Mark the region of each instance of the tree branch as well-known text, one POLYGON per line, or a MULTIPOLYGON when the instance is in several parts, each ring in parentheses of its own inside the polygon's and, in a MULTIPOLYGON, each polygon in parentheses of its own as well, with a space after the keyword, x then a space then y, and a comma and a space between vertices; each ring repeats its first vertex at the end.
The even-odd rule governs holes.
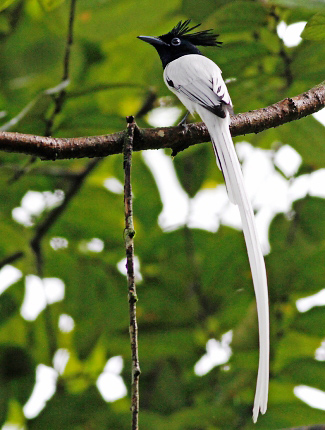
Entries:
POLYGON ((23 251, 18 251, 6 257, 2 260, 0 262, 0 269, 2 269, 5 265, 14 263, 16 261, 20 259, 25 255, 23 251))
MULTIPOLYGON (((36 260, 37 275, 41 278, 44 276, 43 269, 43 259, 42 240, 46 234, 57 220, 61 216, 68 206, 71 201, 79 191, 88 176, 101 160, 100 158, 95 158, 89 162, 82 172, 75 178, 67 192, 63 201, 60 205, 53 209, 43 221, 37 225, 34 236, 30 242, 31 249, 33 250, 36 260)), ((44 317, 47 336, 49 344, 49 354, 52 358, 57 348, 57 339, 54 328, 51 308, 47 305, 44 310, 44 317)))
MULTIPOLYGON (((291 68, 292 59, 287 50, 287 48, 282 38, 278 37, 278 41, 280 45, 280 48, 278 52, 279 57, 283 60, 283 76, 285 79, 286 83, 285 87, 286 89, 290 87, 292 83, 294 78, 292 73, 291 68)), ((277 12, 276 6, 272 6, 271 8, 270 17, 271 15, 274 19, 274 25, 273 32, 277 37, 277 29, 279 22, 280 24, 281 18, 277 12)))
POLYGON ((65 197, 62 203, 51 211, 45 219, 36 227, 35 234, 31 242, 31 246, 35 253, 36 253, 40 246, 42 240, 45 235, 65 210, 68 206, 73 197, 78 193, 84 182, 88 176, 99 163, 101 160, 100 158, 96 158, 87 164, 83 171, 78 174, 74 179, 72 184, 66 193, 65 197))
MULTIPOLYGON (((0 132, 0 150, 36 156, 46 160, 92 157, 102 157, 123 152, 123 145, 125 133, 121 131, 110 135, 75 138, 62 138, 44 137, 17 133, 5 132, 0 132)), ((322 109, 325 104, 325 81, 306 92, 292 98, 287 98, 265 108, 239 114, 232 117, 230 129, 233 137, 251 133, 256 133, 305 117, 322 109)), ((197 123, 182 127, 178 126, 174 127, 135 129, 134 140, 134 151, 149 149, 171 148, 174 154, 192 145, 210 141, 209 133, 203 123, 197 123)))
POLYGON ((125 239, 127 278, 130 322, 129 329, 131 346, 132 366, 131 408, 132 418, 132 430, 138 430, 139 398, 139 385, 140 369, 138 351, 138 331, 136 313, 136 305, 137 299, 135 282, 134 261, 134 243, 133 239, 135 234, 133 222, 133 212, 131 178, 132 155, 133 149, 133 143, 136 127, 133 116, 127 117, 127 130, 125 134, 124 151, 124 170, 125 174, 124 195, 125 223, 124 239, 125 239))
MULTIPOLYGON (((63 64, 63 68, 62 83, 69 81, 70 59, 71 49, 73 42, 74 19, 75 19, 76 0, 71 0, 70 7, 69 19, 67 37, 64 57, 63 64)), ((64 86, 61 90, 58 95, 55 96, 54 103, 55 104, 54 109, 50 117, 47 119, 46 124, 45 136, 51 136, 52 134, 54 122, 56 117, 62 110, 66 95, 66 91, 64 86)))
POLYGON ((295 427, 288 429, 282 429, 285 430, 325 430, 325 425, 311 425, 313 426, 296 427, 295 427))
MULTIPOLYGON (((1 128, 7 129, 15 125, 28 114, 29 111, 46 95, 53 96, 54 104, 54 108, 50 117, 45 122, 45 136, 51 136, 52 134, 54 122, 56 117, 62 110, 66 96, 66 91, 65 89, 69 83, 69 77, 70 59, 71 47, 73 43, 73 32, 75 15, 76 3, 77 0, 71 0, 69 18, 67 37, 64 58, 62 79, 60 84, 54 88, 43 92, 33 99, 16 117, 12 119, 1 128), (58 90, 57 95, 55 90, 58 90)), ((8 182, 10 184, 19 179, 23 175, 28 172, 37 159, 37 155, 33 155, 31 159, 18 171, 14 175, 8 182)))

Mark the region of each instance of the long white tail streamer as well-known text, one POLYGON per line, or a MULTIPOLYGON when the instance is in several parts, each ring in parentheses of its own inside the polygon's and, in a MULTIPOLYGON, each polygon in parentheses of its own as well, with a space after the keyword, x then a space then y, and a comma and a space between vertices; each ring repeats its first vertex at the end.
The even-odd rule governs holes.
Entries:
POLYGON ((256 391, 253 410, 253 421, 256 422, 260 411, 263 415, 266 411, 267 407, 269 376, 269 311, 267 282, 265 264, 258 238, 255 222, 253 210, 246 191, 239 161, 234 147, 229 128, 229 115, 225 118, 220 118, 201 107, 195 107, 198 113, 207 127, 210 134, 218 165, 223 173, 229 197, 232 203, 238 205, 242 221, 243 231, 245 239, 252 275, 257 305, 259 332, 259 348, 260 352, 256 391))

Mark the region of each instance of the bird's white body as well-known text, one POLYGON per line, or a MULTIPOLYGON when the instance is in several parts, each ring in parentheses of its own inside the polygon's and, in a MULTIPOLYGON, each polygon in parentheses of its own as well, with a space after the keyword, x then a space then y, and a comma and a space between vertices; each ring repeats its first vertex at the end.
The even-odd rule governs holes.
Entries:
POLYGON ((205 124, 210 134, 218 165, 223 173, 230 201, 239 207, 252 275, 256 298, 257 306, 259 330, 259 344, 260 352, 256 391, 253 410, 253 419, 255 423, 260 412, 265 414, 267 407, 269 376, 269 312, 267 282, 265 265, 258 238, 252 207, 247 195, 240 165, 235 150, 229 130, 230 118, 227 108, 231 108, 231 100, 219 68, 215 63, 206 57, 196 54, 189 54, 168 63, 164 70, 164 79, 168 88, 175 93, 180 100, 191 113, 197 112, 205 124), (210 110, 218 106, 224 110, 225 118, 218 116, 210 110))

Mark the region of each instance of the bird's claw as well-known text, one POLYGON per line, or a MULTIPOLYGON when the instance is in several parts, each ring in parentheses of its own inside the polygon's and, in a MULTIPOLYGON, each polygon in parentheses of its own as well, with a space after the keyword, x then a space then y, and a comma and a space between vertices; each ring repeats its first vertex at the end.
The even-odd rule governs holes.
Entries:
POLYGON ((186 122, 188 115, 189 117, 190 112, 188 110, 185 115, 182 119, 177 125, 180 126, 185 127, 187 126, 187 122, 186 122))

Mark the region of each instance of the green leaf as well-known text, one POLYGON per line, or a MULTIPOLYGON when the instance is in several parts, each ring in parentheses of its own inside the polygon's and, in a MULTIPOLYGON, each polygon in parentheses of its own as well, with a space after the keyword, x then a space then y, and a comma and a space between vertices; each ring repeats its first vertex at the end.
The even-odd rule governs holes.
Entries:
POLYGON ((322 288, 322 279, 325 274, 325 270, 323 262, 325 257, 325 249, 323 245, 325 236, 324 224, 321 220, 323 211, 325 210, 325 199, 307 197, 296 202, 293 206, 293 218, 290 220, 281 214, 275 217, 271 224, 269 236, 272 251, 271 255, 267 258, 267 264, 269 272, 270 296, 275 302, 283 297, 288 297, 288 294, 295 294, 295 299, 298 291, 300 295, 305 295, 317 292, 322 288))
POLYGON ((287 8, 293 8, 293 9, 297 8, 315 10, 320 10, 320 11, 325 9, 324 1, 322 0, 311 0, 307 1, 303 0, 268 0, 268 4, 280 6, 287 8))
POLYGON ((84 239, 99 238, 105 241, 108 236, 110 238, 108 247, 112 248, 122 243, 121 236, 124 227, 123 220, 123 209, 122 196, 110 193, 103 186, 89 185, 84 186, 79 193, 79 198, 72 200, 68 208, 60 218, 56 224, 50 231, 51 235, 67 238, 70 241, 78 241, 84 239), (79 215, 82 210, 82 216, 79 215))
POLYGON ((313 197, 315 198, 307 197, 307 198, 300 200, 295 203, 294 208, 298 216, 299 227, 303 233, 306 238, 312 243, 316 245, 320 248, 324 242, 325 234, 325 219, 317 215, 323 211, 325 207, 325 200, 321 198, 313 197))
POLYGON ((323 144, 325 137, 325 127, 314 118, 309 116, 300 120, 289 123, 277 128, 276 133, 277 131, 278 139, 284 144, 288 144, 294 148, 302 157, 305 163, 310 164, 315 169, 325 167, 325 154, 323 144), (309 141, 312 146, 313 150, 311 151, 307 144, 305 143, 309 141))
MULTIPOLYGON (((70 393, 65 391, 59 392, 48 402, 45 409, 35 418, 28 421, 28 428, 32 430, 47 428, 53 430, 58 430, 65 428, 75 429, 88 427, 93 425, 97 428, 102 429, 106 428, 110 429, 114 428, 109 426, 105 427, 98 420, 96 416, 102 409, 106 410, 107 420, 111 417, 112 413, 101 397, 95 387, 92 387, 83 393, 79 394, 70 393)), ((123 428, 118 426, 115 428, 123 428)))
POLYGON ((156 428, 162 430, 167 426, 176 430, 181 430, 185 429, 189 430, 208 429, 227 428, 227 425, 234 419, 234 415, 230 408, 217 405, 215 401, 212 401, 208 403, 192 405, 189 407, 185 407, 173 413, 166 421, 163 426, 156 428))
POLYGON ((6 292, 0 295, 0 324, 2 324, 16 312, 18 308, 18 305, 16 301, 12 296, 10 293, 6 292))
POLYGON ((184 151, 176 156, 174 160, 175 169, 181 184, 190 197, 194 197, 199 190, 202 186, 204 181, 206 178, 206 169, 202 166, 207 166, 209 163, 209 159, 214 156, 207 145, 199 145, 190 150, 184 151))
MULTIPOLYGON (((315 350, 319 347, 321 338, 309 336, 298 332, 291 331, 280 340, 277 350, 277 354, 275 358, 274 366, 274 370, 278 372, 281 371, 285 375, 284 369, 293 362, 295 362, 300 359, 314 358, 315 350)), ((315 360, 315 367, 317 363, 315 360)))
POLYGON ((325 362, 316 361, 315 359, 307 358, 300 359, 294 360, 284 367, 281 373, 281 377, 285 380, 287 380, 297 385, 305 385, 313 387, 323 391, 325 391, 325 382, 323 377, 325 369, 325 362))
POLYGON ((29 353, 26 349, 8 344, 6 345, 2 344, 0 348, 0 379, 2 384, 8 384, 16 397, 22 405, 27 401, 35 384, 36 368, 35 363, 29 353))
POLYGON ((198 22, 198 23, 203 21, 214 12, 216 8, 220 8, 223 4, 223 0, 204 0, 200 2, 200 7, 197 7, 197 0, 183 0, 181 9, 184 15, 190 17, 194 20, 198 22))
MULTIPOLYGON (((74 319, 76 327, 73 333, 74 344, 78 355, 81 359, 86 359, 94 349, 102 333, 106 331, 120 340, 120 337, 113 333, 128 326, 127 317, 127 288, 125 278, 117 272, 116 266, 118 259, 117 257, 114 263, 105 263, 104 258, 99 256, 95 264, 92 255, 83 255, 69 248, 65 250, 52 252, 47 268, 49 275, 55 275, 63 280, 65 284, 65 300, 62 310, 74 319), (91 330, 89 330, 89 321, 91 321, 91 330)), ((123 257, 122 251, 119 258, 123 257)))
POLYGON ((230 32, 228 33, 235 32, 251 31, 265 24, 267 19, 267 10, 261 3, 246 1, 233 1, 218 9, 215 13, 216 25, 219 31, 223 33, 230 32))
POLYGON ((0 337, 0 345, 12 344, 16 345, 25 346, 27 342, 27 328, 26 323, 18 312, 9 319, 1 326, 0 337), (12 335, 13 331, 15 334, 14 340, 12 335))
MULTIPOLYGON (((291 402, 281 403, 268 408, 267 412, 263 417, 262 415, 254 426, 254 429, 259 430, 294 428, 302 426, 305 427, 306 423, 312 427, 324 422, 325 418, 325 412, 321 410, 310 407, 298 399, 291 402)), ((247 430, 252 428, 252 423, 247 427, 247 430)))
POLYGON ((10 25, 6 16, 2 15, 0 15, 0 34, 6 34, 8 33, 10 29, 10 25))
POLYGON ((294 53, 292 58, 291 69, 293 73, 295 80, 303 82, 307 89, 312 86, 324 80, 325 66, 322 60, 325 54, 325 44, 313 41, 304 40, 301 44, 299 44, 294 53))
POLYGON ((57 8, 58 7, 63 3, 66 1, 64 0, 38 0, 40 4, 45 10, 50 11, 57 8))
POLYGON ((310 21, 308 21, 303 32, 302 31, 301 37, 305 39, 318 41, 325 40, 325 15, 323 14, 315 14, 310 21))
MULTIPOLYGON (((180 7, 181 0, 167 0, 157 8, 150 7, 148 0, 139 0, 135 3, 131 1, 115 1, 111 2, 107 0, 103 2, 98 1, 82 2, 78 7, 78 11, 81 15, 80 21, 75 33, 84 36, 91 40, 114 42, 116 49, 121 42, 120 38, 124 36, 128 41, 129 49, 133 50, 137 43, 135 38, 139 33, 154 34, 162 34, 170 29, 175 23, 175 17, 168 17, 168 14, 175 14, 175 10, 180 7), (107 18, 114 16, 114 20, 110 20, 110 26, 107 26, 107 18), (137 15, 137 20, 132 19, 137 15), (137 13, 141 9, 141 14, 137 13), (133 43, 129 43, 131 39, 133 43), (116 46, 116 39, 118 42, 116 46)), ((135 58, 129 57, 130 62, 134 62, 135 58)), ((113 58, 114 63, 117 59, 121 63, 121 56, 119 59, 113 58)), ((140 64, 139 59, 136 59, 135 63, 140 64)))
POLYGON ((17 0, 0 0, 0 11, 1 11, 7 8, 17 0))
POLYGON ((9 403, 12 392, 11 394, 10 386, 9 388, 7 384, 2 386, 1 394, 0 399, 0 425, 2 426, 6 420, 7 416, 9 403))
POLYGON ((323 326, 319 322, 325 320, 325 306, 317 306, 306 312, 299 313, 296 318, 294 324, 296 329, 302 332, 310 335, 322 337, 324 334, 323 326))
POLYGON ((184 386, 181 385, 179 379, 179 372, 175 368, 170 361, 165 361, 159 369, 158 374, 155 381, 156 387, 155 392, 157 393, 157 397, 154 396, 151 398, 150 405, 153 410, 161 413, 162 414, 169 414, 175 411, 180 410, 180 408, 184 407, 186 403, 184 386), (166 397, 167 397, 165 402, 162 405, 160 399, 166 397), (166 394, 171 391, 173 392, 173 396, 166 396, 166 394))

